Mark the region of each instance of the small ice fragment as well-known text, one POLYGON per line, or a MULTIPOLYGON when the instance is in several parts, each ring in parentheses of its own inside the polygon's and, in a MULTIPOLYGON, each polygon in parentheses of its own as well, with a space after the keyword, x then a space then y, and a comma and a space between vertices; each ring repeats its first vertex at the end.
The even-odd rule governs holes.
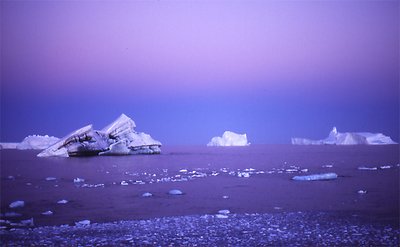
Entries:
POLYGON ((47 216, 53 215, 53 212, 49 210, 49 211, 42 212, 41 214, 47 216))
POLYGON ((221 197, 224 199, 229 199, 229 196, 225 195, 221 197))
POLYGON ((215 214, 216 218, 223 219, 229 218, 227 217, 229 216, 222 214, 216 214, 216 216, 215 214))
POLYGON ((90 220, 83 220, 81 221, 75 222, 75 225, 78 226, 87 226, 91 224, 90 220))
POLYGON ((33 184, 29 182, 25 184, 28 186, 31 186, 33 184))
POLYGON ((324 165, 321 167, 326 168, 332 168, 334 166, 332 165, 324 165))
POLYGON ((189 171, 186 169, 182 169, 178 171, 182 173, 187 173, 189 171))
POLYGON ((380 169, 388 169, 392 167, 389 165, 385 165, 387 166, 380 166, 380 169))
POLYGON ((299 171, 296 169, 286 169, 286 172, 290 173, 299 171))
POLYGON ((15 201, 9 204, 9 207, 12 208, 24 207, 25 203, 24 201, 18 200, 19 201, 15 201))
POLYGON ((250 176, 251 175, 247 172, 238 172, 237 175, 238 177, 249 178, 250 176))
POLYGON ((377 167, 370 167, 360 166, 362 167, 358 167, 358 170, 377 170, 377 167))
POLYGON ((57 179, 54 177, 46 177, 45 180, 48 181, 53 181, 57 179))
POLYGON ((127 186, 129 184, 125 181, 121 181, 121 183, 120 184, 124 186, 127 186))
POLYGON ((19 222, 23 225, 28 226, 32 226, 33 227, 34 226, 34 222, 33 218, 26 220, 22 220, 19 222))
POLYGON ((220 210, 219 209, 218 214, 221 214, 226 215, 230 213, 230 211, 226 209, 222 209, 224 210, 220 210))
POLYGON ((335 179, 339 176, 335 173, 325 173, 321 174, 315 174, 303 176, 295 176, 291 179, 298 181, 308 181, 325 180, 330 180, 335 179))
POLYGON ((173 189, 169 191, 169 194, 172 195, 183 195, 183 192, 181 190, 175 189, 173 189))
POLYGON ((81 178, 76 178, 72 181, 74 181, 74 183, 81 183, 85 182, 85 179, 81 178))
POLYGON ((10 180, 15 180, 15 177, 11 175, 10 175, 6 178, 10 180))
POLYGON ((274 209, 277 210, 281 210, 283 208, 275 206, 274 209))
POLYGON ((302 169, 301 172, 308 172, 308 169, 302 169))
POLYGON ((368 192, 365 190, 360 190, 356 193, 361 194, 366 194, 368 192))
POLYGON ((214 171, 213 171, 211 175, 214 176, 218 176, 220 174, 218 172, 214 171))
POLYGON ((60 204, 64 204, 68 203, 68 201, 64 199, 62 200, 60 200, 56 203, 60 204))
POLYGON ((153 194, 148 192, 146 192, 142 194, 142 197, 149 197, 153 196, 153 194))

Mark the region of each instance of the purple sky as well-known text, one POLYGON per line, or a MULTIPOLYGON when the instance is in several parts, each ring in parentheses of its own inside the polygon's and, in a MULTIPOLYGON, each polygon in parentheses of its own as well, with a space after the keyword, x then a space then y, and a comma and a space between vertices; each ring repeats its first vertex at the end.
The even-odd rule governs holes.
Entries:
POLYGON ((289 143, 292 136, 324 138, 335 124, 339 131, 359 131, 382 132, 399 141, 399 1, 200 1, 196 2, 164 1, 1 1, 1 141, 18 141, 30 134, 48 134, 60 137, 85 124, 92 123, 99 129, 123 112, 135 119, 137 130, 147 132, 165 144, 206 144, 211 137, 222 134, 225 129, 247 134, 251 143, 289 143))

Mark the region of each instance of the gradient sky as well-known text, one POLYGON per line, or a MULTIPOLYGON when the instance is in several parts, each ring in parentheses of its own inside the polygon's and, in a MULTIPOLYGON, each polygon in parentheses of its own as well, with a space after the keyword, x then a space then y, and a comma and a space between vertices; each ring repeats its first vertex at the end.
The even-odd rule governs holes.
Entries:
POLYGON ((221 135, 225 129, 248 134, 250 143, 289 143, 292 136, 320 139, 326 137, 333 126, 337 126, 339 132, 354 131, 382 132, 399 142, 399 1, 161 1, 1 1, 1 141, 19 141, 29 134, 47 134, 62 137, 77 128, 90 123, 100 129, 123 113, 133 118, 139 131, 147 132, 164 144, 206 144, 213 136, 221 135))

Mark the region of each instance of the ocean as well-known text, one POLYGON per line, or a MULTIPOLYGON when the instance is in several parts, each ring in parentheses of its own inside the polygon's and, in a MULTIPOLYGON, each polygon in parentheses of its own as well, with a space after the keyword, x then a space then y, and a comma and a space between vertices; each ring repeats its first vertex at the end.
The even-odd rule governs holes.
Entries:
POLYGON ((64 229, 68 232, 77 230, 76 222, 90 220, 93 231, 84 228, 78 231, 82 241, 76 244, 87 244, 94 232, 107 231, 109 224, 115 224, 113 228, 124 228, 114 234, 132 235, 118 242, 118 237, 103 240, 108 244, 191 245, 197 243, 201 245, 226 244, 323 244, 322 239, 329 239, 321 221, 338 222, 326 229, 334 228, 337 237, 325 244, 398 244, 399 223, 400 175, 399 145, 365 146, 305 146, 283 145, 252 145, 245 147, 163 146, 161 155, 104 156, 72 158, 38 158, 35 150, 1 150, 1 233, 3 244, 47 244, 33 233, 38 229, 51 235, 64 229), (223 232, 209 241, 196 235, 187 240, 172 234, 170 228, 177 229, 176 222, 181 222, 181 226, 194 227, 205 236, 214 236, 208 229, 215 226, 214 233, 223 232), (292 177, 323 173, 337 173, 337 179, 322 181, 293 181, 292 177), (231 229, 242 224, 254 225, 258 233, 251 242, 246 233, 242 236, 231 229), (127 234, 124 230, 135 225, 142 221, 148 231, 127 234), (355 226, 361 233, 349 233, 352 238, 345 238, 342 227, 355 226), (268 232, 271 223, 286 225, 277 232, 268 232), (24 201, 24 207, 10 209, 9 204, 18 200, 24 201), (33 219, 34 225, 25 227, 20 221, 33 219), (181 191, 183 195, 172 195, 168 192, 173 189, 181 191), (305 225, 300 229, 298 224, 292 225, 295 220, 305 225), (165 226, 165 235, 160 227, 154 230, 156 225, 165 226), (22 234, 30 227, 34 230, 28 234, 22 234), (282 235, 286 231, 292 238, 282 235), (139 240, 148 233, 146 240, 139 240), (68 203, 56 203, 64 199, 68 203), (261 227, 266 229, 264 233, 260 233, 261 227), (142 195, 150 192, 148 198, 142 195), (224 232, 217 227, 224 226, 224 232))

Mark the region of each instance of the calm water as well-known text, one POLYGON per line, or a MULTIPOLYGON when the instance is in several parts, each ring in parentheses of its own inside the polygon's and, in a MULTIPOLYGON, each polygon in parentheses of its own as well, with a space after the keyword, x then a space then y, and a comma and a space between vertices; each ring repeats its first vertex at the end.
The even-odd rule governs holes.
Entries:
POLYGON ((78 220, 89 219, 93 222, 108 222, 117 220, 146 219, 167 216, 214 214, 223 208, 235 213, 314 212, 331 212, 348 216, 360 215, 369 220, 381 220, 397 224, 399 219, 399 145, 375 146, 302 146, 280 145, 254 145, 247 147, 212 148, 200 146, 180 147, 163 147, 161 155, 143 155, 110 157, 60 158, 36 158, 37 151, 1 150, 1 214, 12 212, 22 214, 9 220, 17 221, 23 219, 34 218, 37 225, 49 225, 72 224, 78 220), (334 172, 339 175, 338 179, 330 181, 298 182, 290 180, 294 175, 334 172), (10 209, 7 205, 16 200, 24 200, 26 205, 22 208, 10 209), (179 189, 185 193, 181 196, 172 196, 167 194, 170 189, 179 189), (148 199, 140 196, 145 192, 149 192, 154 195, 148 199), (359 170, 362 166, 372 168, 376 166, 377 170, 359 170), (83 178, 85 182, 73 183, 74 178, 83 178), (54 212, 50 217, 41 214, 48 210, 54 212), (63 199, 69 200, 68 204, 56 204, 63 199), (367 194, 358 194, 358 190, 366 190, 367 194), (56 180, 47 181, 50 177, 56 180))

